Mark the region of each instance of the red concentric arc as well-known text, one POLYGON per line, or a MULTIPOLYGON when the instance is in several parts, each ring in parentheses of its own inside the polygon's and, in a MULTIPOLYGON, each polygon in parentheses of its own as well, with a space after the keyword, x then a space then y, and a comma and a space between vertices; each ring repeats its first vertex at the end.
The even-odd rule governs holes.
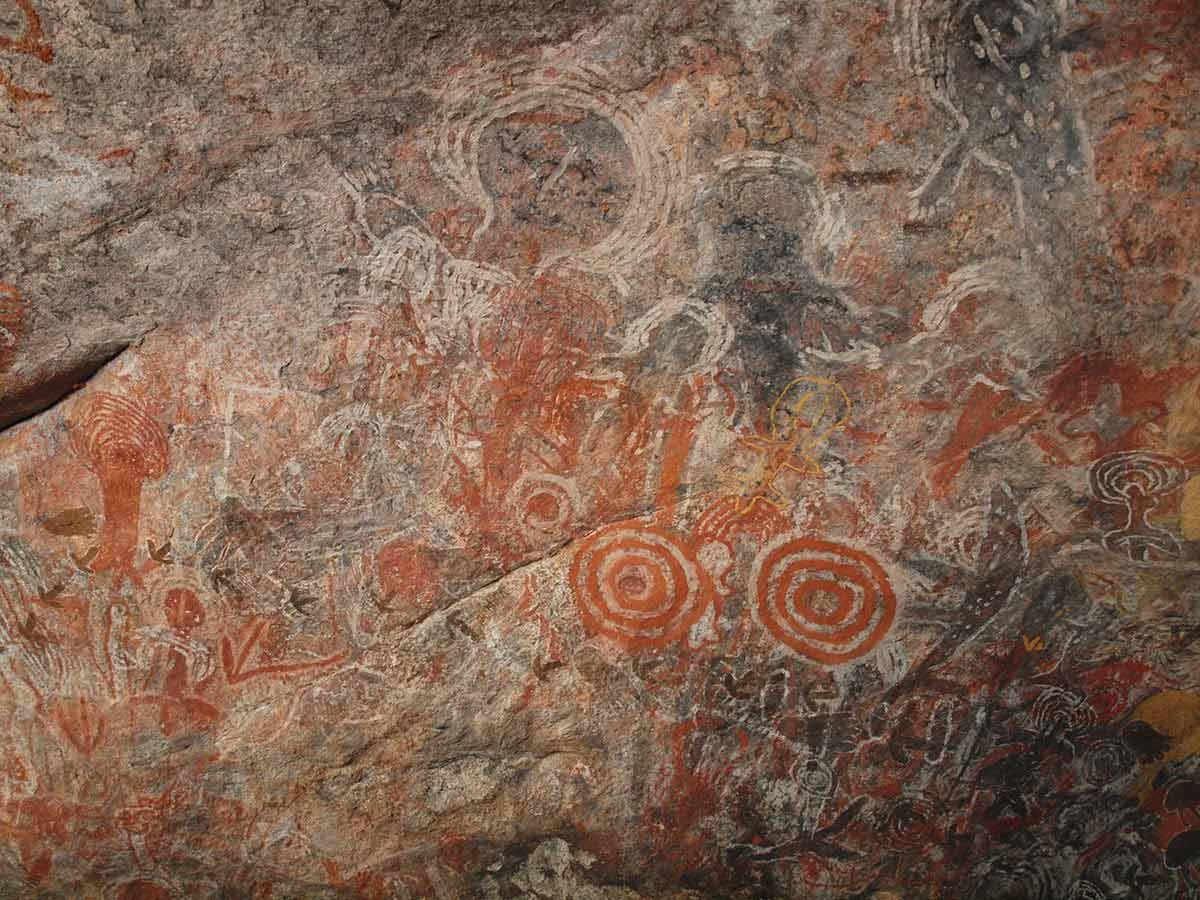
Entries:
POLYGON ((701 616, 712 593, 710 580, 689 549, 671 533, 653 526, 622 523, 603 529, 585 540, 574 557, 569 576, 584 625, 591 631, 635 648, 661 647, 681 638, 701 616))
POLYGON ((759 621, 782 643, 810 659, 829 665, 842 664, 867 654, 888 633, 896 615, 896 599, 886 572, 869 553, 836 543, 792 535, 773 541, 758 555, 751 573, 752 603, 759 621))

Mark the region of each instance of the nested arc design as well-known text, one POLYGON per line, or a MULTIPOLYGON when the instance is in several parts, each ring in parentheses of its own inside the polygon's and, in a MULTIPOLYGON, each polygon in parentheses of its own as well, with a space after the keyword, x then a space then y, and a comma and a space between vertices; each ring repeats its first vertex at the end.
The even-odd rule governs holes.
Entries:
POLYGON ((541 110, 571 111, 593 115, 611 124, 624 142, 632 160, 635 186, 627 211, 610 234, 593 246, 570 254, 571 267, 603 274, 625 274, 661 246, 674 211, 681 202, 682 164, 669 150, 665 132, 635 100, 608 85, 601 76, 582 69, 513 63, 455 81, 444 91, 447 115, 433 155, 433 168, 467 201, 484 211, 475 237, 487 231, 496 216, 495 201, 485 187, 479 169, 479 144, 488 125, 511 116, 541 110))
POLYGON ((589 630, 634 648, 661 648, 680 638, 699 620, 713 595, 712 583, 690 549, 666 530, 647 525, 616 524, 591 535, 576 552, 569 576, 583 621, 589 630))
POLYGON ((1187 477, 1187 470, 1178 460, 1164 454, 1146 450, 1137 450, 1111 454, 1094 462, 1089 469, 1089 482, 1093 495, 1104 502, 1115 504, 1127 503, 1138 497, 1155 498, 1171 492, 1180 487, 1187 477))
POLYGON ((896 599, 886 572, 870 554, 845 545, 791 534, 783 536, 767 546, 756 559, 751 572, 751 599, 757 618, 775 638, 798 653, 823 664, 836 665, 864 656, 887 634, 895 618, 896 599))
POLYGON ((536 545, 548 540, 557 540, 567 535, 578 520, 583 503, 579 492, 573 480, 549 473, 524 473, 514 484, 507 494, 505 501, 511 515, 521 526, 526 542, 536 545))
POLYGON ((163 428, 140 403, 121 396, 98 391, 88 395, 74 421, 70 432, 72 448, 89 466, 98 471, 115 470, 132 474, 139 478, 154 479, 165 474, 168 464, 168 440, 163 428))

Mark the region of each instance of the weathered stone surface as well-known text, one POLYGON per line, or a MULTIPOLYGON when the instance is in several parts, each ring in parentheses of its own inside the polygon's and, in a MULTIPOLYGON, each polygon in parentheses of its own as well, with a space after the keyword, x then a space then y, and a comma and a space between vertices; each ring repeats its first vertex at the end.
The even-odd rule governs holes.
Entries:
POLYGON ((742 0, 617 2, 481 0, 0 0, 0 897, 676 898, 1183 898, 1200 891, 1200 176, 1200 8, 1191 0, 742 0))

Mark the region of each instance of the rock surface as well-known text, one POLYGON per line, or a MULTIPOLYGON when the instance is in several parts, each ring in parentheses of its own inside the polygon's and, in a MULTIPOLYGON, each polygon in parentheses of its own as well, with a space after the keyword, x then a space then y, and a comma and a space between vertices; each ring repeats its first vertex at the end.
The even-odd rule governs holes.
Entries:
POLYGON ((0 896, 58 898, 858 898, 1184 898, 1200 888, 1200 5, 1172 0, 0 0, 0 896))

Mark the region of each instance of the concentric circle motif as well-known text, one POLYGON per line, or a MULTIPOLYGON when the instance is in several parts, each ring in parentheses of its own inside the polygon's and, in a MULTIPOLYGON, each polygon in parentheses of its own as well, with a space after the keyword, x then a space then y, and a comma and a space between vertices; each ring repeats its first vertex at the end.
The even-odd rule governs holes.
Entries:
POLYGON ((626 275, 664 243, 677 208, 685 201, 683 164, 671 151, 661 124, 628 94, 615 89, 600 76, 582 69, 515 62, 454 78, 443 90, 444 120, 431 160, 434 170, 458 192, 466 202, 483 211, 474 239, 487 232, 496 217, 496 202, 484 182, 479 163, 479 147, 486 129, 497 121, 540 111, 580 113, 603 119, 618 132, 631 158, 634 188, 625 214, 615 223, 613 231, 591 247, 555 254, 563 263, 578 270, 617 275, 626 275))
POLYGON ((1006 856, 991 860, 978 870, 969 896, 973 900, 987 900, 1000 897, 1019 897, 1028 900, 1054 900, 1063 896, 1058 880, 1043 859, 1023 859, 1006 856))
POLYGON ((652 526, 620 523, 601 530, 584 541, 571 564, 570 578, 583 621, 589 630, 622 643, 631 648, 662 647, 682 637, 701 616, 713 593, 711 581, 690 550, 669 532, 652 526))
POLYGON ((829 799, 835 794, 837 785, 837 774, 826 762, 810 756, 798 762, 793 768, 793 775, 803 792, 818 799, 829 799))
POLYGON ((519 522, 528 541, 535 544, 565 537, 579 517, 582 504, 582 499, 573 480, 547 473, 526 473, 519 478, 510 490, 505 500, 512 516, 519 522))
POLYGON ((1140 497, 1153 498, 1172 492, 1183 484, 1187 476, 1187 471, 1178 460, 1164 454, 1145 450, 1137 450, 1111 454, 1096 461, 1089 469, 1089 483, 1094 496, 1105 502, 1114 504, 1127 503, 1140 497))
POLYGON ((1136 761, 1132 752, 1121 740, 1102 740, 1086 748, 1082 756, 1082 770, 1084 779, 1090 784, 1097 787, 1105 787, 1129 774, 1134 768, 1136 761))
POLYGON ((780 641, 799 654, 828 665, 837 665, 861 657, 875 647, 889 630, 895 617, 896 600, 886 572, 868 553, 839 544, 789 534, 769 544, 756 558, 751 575, 752 602, 759 621, 780 641))
POLYGON ((1102 890, 1091 882, 1084 880, 1074 884, 1069 895, 1068 900, 1107 900, 1106 895, 1102 890))
POLYGON ((1036 699, 1027 715, 1030 723, 1037 732, 1044 734, 1058 733, 1067 734, 1078 734, 1094 727, 1097 723, 1097 714, 1084 697, 1054 686, 1050 686, 1044 689, 1036 699))

